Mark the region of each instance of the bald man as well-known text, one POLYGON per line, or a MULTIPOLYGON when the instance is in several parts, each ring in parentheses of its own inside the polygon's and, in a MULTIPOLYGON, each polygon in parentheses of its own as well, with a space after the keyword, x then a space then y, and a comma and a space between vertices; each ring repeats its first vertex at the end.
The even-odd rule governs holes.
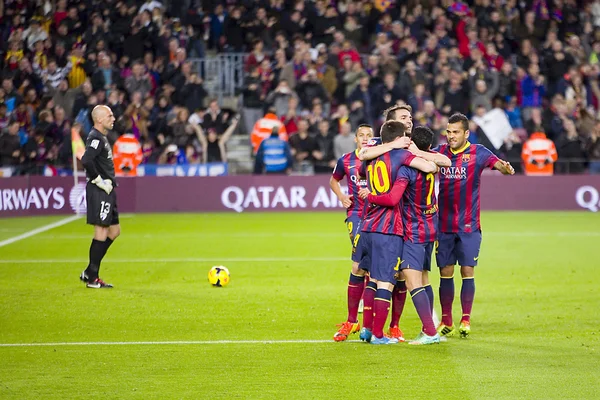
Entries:
POLYGON ((84 282, 88 288, 98 289, 114 287, 99 278, 100 264, 108 249, 120 233, 119 216, 117 206, 116 194, 113 188, 115 184, 115 175, 112 151, 106 136, 113 127, 115 119, 113 113, 109 107, 100 104, 92 110, 92 119, 94 124, 87 138, 86 149, 81 161, 86 171, 87 182, 86 189, 87 211, 87 223, 94 226, 94 235, 89 252, 89 266, 80 274, 80 280, 84 282))

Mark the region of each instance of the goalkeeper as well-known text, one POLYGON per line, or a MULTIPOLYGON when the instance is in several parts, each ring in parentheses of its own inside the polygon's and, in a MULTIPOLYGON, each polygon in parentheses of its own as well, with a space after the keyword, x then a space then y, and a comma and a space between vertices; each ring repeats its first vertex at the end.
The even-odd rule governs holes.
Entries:
POLYGON ((112 151, 106 135, 113 127, 115 119, 113 113, 108 106, 96 106, 92 111, 93 126, 87 138, 85 152, 81 160, 86 172, 87 182, 86 189, 87 211, 87 223, 94 226, 94 235, 89 252, 89 263, 87 269, 80 274, 80 280, 84 282, 88 288, 100 289, 114 287, 99 278, 100 263, 110 246, 120 233, 119 216, 118 212, 116 194, 114 190, 115 182, 115 175, 112 151))

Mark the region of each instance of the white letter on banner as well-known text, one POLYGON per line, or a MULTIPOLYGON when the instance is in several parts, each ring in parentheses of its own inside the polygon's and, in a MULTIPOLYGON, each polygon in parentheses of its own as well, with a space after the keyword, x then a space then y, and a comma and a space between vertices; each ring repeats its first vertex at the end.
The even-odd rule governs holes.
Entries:
POLYGON ((258 192, 262 193, 262 208, 269 208, 270 198, 270 193, 274 191, 274 189, 275 188, 271 187, 262 186, 258 188, 258 192))
POLYGON ((582 186, 577 190, 576 195, 576 200, 577 204, 581 207, 589 210, 593 212, 597 212, 600 204, 600 195, 596 188, 592 186, 582 186), (587 193, 589 193, 589 201, 584 200, 587 193))
POLYGON ((23 210, 27 209, 27 189, 23 190, 20 189, 16 191, 15 202, 15 206, 18 210, 19 209, 19 205, 23 210))
POLYGON ((53 199, 55 200, 55 204, 53 206, 54 209, 62 209, 65 204, 65 200, 63 194, 63 188, 60 187, 55 189, 53 195, 53 199))
POLYGON ((13 208, 11 200, 11 190, 7 189, 5 189, 2 193, 3 195, 4 210, 13 210, 13 208))
POLYGON ((254 188, 253 186, 249 188, 247 194, 246 192, 246 197, 243 206, 246 210, 251 203, 256 209, 260 209, 261 207, 260 201, 258 198, 258 193, 255 187, 254 188))
POLYGON ((242 205, 244 199, 244 195, 242 190, 239 187, 233 186, 225 188, 221 195, 221 200, 223 205, 228 208, 236 211, 240 214, 243 210, 242 205), (233 202, 229 200, 231 192, 234 194, 235 198, 233 202))
POLYGON ((271 204, 271 208, 276 208, 276 206, 280 203, 285 208, 289 208, 290 204, 286 193, 284 188, 280 186, 276 191, 271 204))
POLYGON ((306 194, 306 189, 302 186, 292 186, 290 190, 291 190, 290 201, 291 208, 295 208, 298 207, 302 208, 306 208, 306 203, 304 199, 304 198, 306 194))
POLYGON ((40 209, 41 209, 42 206, 39 197, 35 188, 32 188, 29 194, 28 200, 27 203, 27 209, 29 209, 33 203, 35 204, 35 208, 40 209))
POLYGON ((327 192, 323 186, 320 186, 314 199, 313 198, 312 207, 316 209, 320 202, 321 203, 322 203, 324 207, 329 208, 331 206, 329 201, 329 197, 327 192))
POLYGON ((52 193, 52 189, 51 188, 49 188, 47 194, 43 188, 39 188, 38 190, 43 202, 43 209, 47 209, 49 206, 49 198, 52 193))

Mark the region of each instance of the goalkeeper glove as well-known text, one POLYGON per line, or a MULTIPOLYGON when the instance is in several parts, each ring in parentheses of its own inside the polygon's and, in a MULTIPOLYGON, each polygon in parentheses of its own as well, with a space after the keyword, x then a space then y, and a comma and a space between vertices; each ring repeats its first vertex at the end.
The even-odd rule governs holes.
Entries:
POLYGON ((90 181, 108 194, 110 194, 111 193, 113 189, 113 185, 111 180, 107 179, 102 179, 100 175, 98 175, 95 179, 90 181))

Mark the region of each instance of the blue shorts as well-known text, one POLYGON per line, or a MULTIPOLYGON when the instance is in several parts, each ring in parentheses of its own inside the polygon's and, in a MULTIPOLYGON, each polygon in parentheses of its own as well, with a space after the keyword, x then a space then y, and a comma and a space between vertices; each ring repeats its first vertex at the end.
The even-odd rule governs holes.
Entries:
POLYGON ((365 240, 362 232, 358 231, 354 237, 352 251, 352 261, 359 263, 359 268, 368 271, 370 270, 371 262, 371 258, 368 249, 364 248, 365 240))
POLYGON ((408 240, 405 240, 403 249, 401 269, 411 269, 419 271, 431 271, 431 257, 434 245, 434 242, 420 243, 414 243, 408 240))
POLYGON ((438 240, 436 244, 436 261, 439 268, 447 266, 454 265, 458 262, 459 266, 477 266, 482 238, 482 232, 479 230, 471 233, 438 233, 438 240))
POLYGON ((370 258, 370 264, 369 274, 372 279, 383 282, 396 283, 395 275, 400 270, 401 258, 403 247, 403 238, 400 236, 383 234, 374 232, 361 232, 360 238, 363 254, 366 253, 370 258))
POLYGON ((354 239, 357 233, 361 232, 360 231, 362 219, 358 215, 354 214, 353 214, 348 217, 347 217, 345 221, 351 243, 354 247, 354 239))

